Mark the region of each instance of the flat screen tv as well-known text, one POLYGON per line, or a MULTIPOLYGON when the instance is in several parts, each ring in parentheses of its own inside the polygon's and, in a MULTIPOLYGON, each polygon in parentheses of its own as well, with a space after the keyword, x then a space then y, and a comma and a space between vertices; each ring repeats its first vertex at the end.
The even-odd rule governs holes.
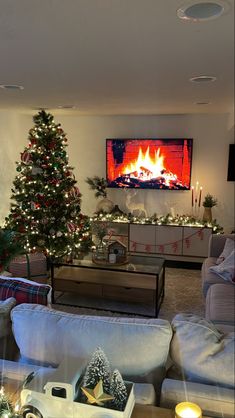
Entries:
POLYGON ((235 144, 229 144, 229 151, 228 166, 227 181, 235 181, 235 144))
POLYGON ((192 153, 193 139, 178 138, 176 139, 106 139, 106 176, 108 187, 117 188, 161 189, 166 190, 190 190, 192 159, 192 153))

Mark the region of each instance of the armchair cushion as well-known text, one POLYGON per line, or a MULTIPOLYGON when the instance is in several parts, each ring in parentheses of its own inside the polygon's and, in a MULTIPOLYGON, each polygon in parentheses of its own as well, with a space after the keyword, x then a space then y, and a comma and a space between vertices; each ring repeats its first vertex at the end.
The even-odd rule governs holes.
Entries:
POLYGON ((235 250, 233 250, 227 257, 224 261, 217 265, 213 266, 210 267, 210 271, 211 271, 216 274, 220 277, 226 281, 229 281, 235 284, 235 250))
POLYGON ((218 258, 216 262, 216 264, 220 264, 221 263, 234 251, 235 247, 235 241, 229 238, 227 238, 225 242, 225 245, 222 252, 218 258))
POLYGON ((51 286, 47 285, 43 285, 26 279, 20 278, 14 278, 10 277, 0 276, 0 300, 4 300, 10 297, 14 297, 16 301, 16 304, 25 303, 33 303, 38 304, 47 305, 49 301, 51 290, 51 286))

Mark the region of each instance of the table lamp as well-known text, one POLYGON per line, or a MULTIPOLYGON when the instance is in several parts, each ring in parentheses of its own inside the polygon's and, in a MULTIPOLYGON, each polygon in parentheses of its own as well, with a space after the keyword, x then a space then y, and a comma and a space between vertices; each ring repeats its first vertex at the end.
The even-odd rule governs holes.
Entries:
POLYGON ((197 405, 193 403, 187 402, 182 402, 178 404, 177 404, 175 408, 175 418, 202 418, 202 413, 201 408, 197 405))

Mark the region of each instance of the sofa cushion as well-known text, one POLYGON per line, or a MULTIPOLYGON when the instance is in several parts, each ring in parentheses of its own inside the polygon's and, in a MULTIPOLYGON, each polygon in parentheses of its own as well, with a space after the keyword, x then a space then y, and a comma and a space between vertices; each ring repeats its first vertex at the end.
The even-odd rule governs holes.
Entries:
POLYGON ((161 379, 168 355, 172 332, 169 322, 165 320, 153 319, 87 316, 64 313, 43 306, 26 304, 22 304, 14 308, 12 312, 13 332, 23 360, 36 364, 49 365, 59 365, 65 356, 76 357, 82 362, 87 362, 94 351, 99 346, 104 350, 113 368, 118 368, 125 377, 131 379, 135 377, 134 381, 152 381, 151 376, 161 379))
POLYGON ((10 318, 10 312, 15 305, 16 304, 16 300, 13 298, 11 297, 3 301, 0 301, 0 338, 7 336, 10 332, 11 331, 10 318))
POLYGON ((213 324, 197 316, 186 314, 178 314, 173 320, 172 325, 174 332, 173 339, 171 345, 171 356, 172 360, 181 370, 185 376, 186 380, 208 384, 216 384, 219 386, 234 387, 234 333, 230 333, 225 336, 217 330, 213 324))
POLYGON ((217 258, 216 263, 216 264, 220 264, 222 262, 231 254, 235 247, 235 241, 233 239, 227 238, 225 242, 225 245, 223 250, 219 257, 217 258))
POLYGON ((201 270, 202 276, 202 283, 203 293, 205 297, 206 295, 208 290, 211 285, 216 284, 224 283, 222 278, 210 270, 210 267, 215 266, 217 258, 213 257, 208 257, 208 258, 204 260, 202 267, 202 272, 201 270))
POLYGON ((181 380, 164 379, 161 392, 161 399, 160 406, 169 409, 174 409, 177 403, 185 401, 187 393, 187 401, 200 405, 203 412, 203 416, 217 417, 222 418, 234 418, 234 391, 231 389, 202 384, 191 382, 186 382, 181 380))
POLYGON ((205 313, 206 320, 210 320, 214 323, 221 323, 234 325, 235 321, 235 290, 234 286, 230 286, 223 284, 216 284, 211 286, 207 293, 206 302, 206 315, 205 313))
POLYGON ((216 274, 220 277, 226 281, 229 281, 235 284, 235 250, 233 250, 227 257, 224 261, 217 265, 211 266, 209 270, 216 274))
POLYGON ((10 277, 0 276, 0 300, 4 300, 10 297, 14 297, 16 301, 16 304, 25 303, 31 303, 47 305, 50 300, 51 286, 47 285, 40 284, 23 278, 14 278, 10 277))

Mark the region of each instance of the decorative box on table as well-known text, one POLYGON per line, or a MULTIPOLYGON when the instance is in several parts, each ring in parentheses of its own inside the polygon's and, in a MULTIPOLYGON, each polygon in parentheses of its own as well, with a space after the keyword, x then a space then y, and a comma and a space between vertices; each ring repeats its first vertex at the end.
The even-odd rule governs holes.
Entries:
POLYGON ((99 407, 98 405, 92 405, 85 403, 78 403, 78 407, 79 417, 82 418, 130 418, 135 404, 134 391, 134 387, 133 383, 129 382, 125 382, 126 384, 128 394, 128 398, 124 411, 114 410, 116 409, 111 409, 103 407, 99 407))
POLYGON ((15 277, 22 277, 41 282, 45 282, 48 276, 47 273, 47 261, 46 256, 42 253, 35 253, 31 254, 20 256, 13 259, 8 268, 9 272, 15 277))

